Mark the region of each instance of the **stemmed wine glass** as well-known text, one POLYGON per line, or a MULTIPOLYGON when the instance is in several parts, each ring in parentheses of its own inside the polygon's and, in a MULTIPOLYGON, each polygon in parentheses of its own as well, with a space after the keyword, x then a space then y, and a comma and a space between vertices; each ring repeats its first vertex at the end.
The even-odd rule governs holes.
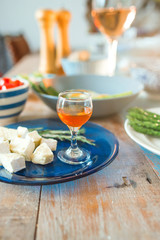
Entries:
POLYGON ((92 103, 92 99, 89 93, 84 91, 72 90, 69 91, 61 92, 58 97, 57 106, 57 111, 58 115, 61 120, 61 121, 67 125, 71 132, 71 145, 67 150, 63 150, 59 152, 58 153, 58 158, 62 161, 69 164, 89 164, 91 161, 90 157, 90 153, 85 149, 80 148, 78 147, 76 138, 78 131, 81 127, 84 124, 88 121, 92 114, 93 107, 92 103))
POLYGON ((108 40, 108 75, 110 76, 114 75, 115 70, 116 66, 116 61, 117 49, 118 39, 122 34, 123 32, 129 28, 135 17, 136 13, 136 8, 134 5, 132 0, 92 0, 92 15, 95 26, 104 34, 105 34, 108 40))

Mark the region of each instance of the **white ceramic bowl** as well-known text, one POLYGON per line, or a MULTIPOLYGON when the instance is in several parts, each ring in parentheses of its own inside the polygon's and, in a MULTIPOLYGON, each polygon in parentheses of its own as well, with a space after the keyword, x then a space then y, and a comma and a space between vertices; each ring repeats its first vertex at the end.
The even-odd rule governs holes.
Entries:
POLYGON ((28 81, 20 79, 19 79, 20 81, 24 83, 24 84, 18 87, 13 88, 5 90, 0 90, 0 124, 2 125, 10 123, 16 121, 16 120, 18 116, 22 111, 24 107, 28 95, 29 85, 28 81))
POLYGON ((107 75, 107 58, 105 57, 96 57, 98 58, 88 60, 86 61, 74 61, 67 58, 63 58, 61 62, 62 62, 62 66, 64 71, 66 75, 75 75, 82 74, 84 75, 88 74, 103 75, 107 75))
MULTIPOLYGON (((121 97, 106 99, 99 99, 93 100, 93 117, 97 117, 106 116, 115 113, 119 112, 123 109, 136 98, 143 88, 142 84, 131 78, 122 76, 109 77, 105 76, 89 75, 78 75, 74 76, 69 76, 57 77, 53 79, 53 85, 58 92, 66 90, 75 89, 81 89, 95 91, 98 93, 111 94, 118 94, 130 91, 133 93, 129 95, 121 97)), ((58 97, 44 94, 37 94, 50 108, 56 111, 56 105, 58 97)))

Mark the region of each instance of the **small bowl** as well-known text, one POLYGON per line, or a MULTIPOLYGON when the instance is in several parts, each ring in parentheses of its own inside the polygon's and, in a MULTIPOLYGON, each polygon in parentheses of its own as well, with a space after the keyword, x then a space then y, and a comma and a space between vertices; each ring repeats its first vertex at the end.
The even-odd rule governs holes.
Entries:
POLYGON ((74 61, 67 58, 64 58, 61 60, 63 69, 66 75, 77 75, 81 74, 85 75, 87 74, 102 75, 106 75, 108 74, 107 67, 108 59, 105 57, 101 57, 103 56, 95 58, 85 61, 74 61))
MULTIPOLYGON (((24 83, 24 84, 18 87, 13 88, 5 90, 0 90, 0 124, 2 125, 11 123, 17 120, 18 115, 21 113, 24 108, 28 95, 29 88, 29 84, 28 81, 21 79, 19 79, 20 81, 24 83)), ((18 79, 17 77, 16 79, 18 79)))
MULTIPOLYGON (((63 90, 79 89, 95 91, 95 92, 103 94, 118 94, 131 91, 132 94, 114 98, 100 99, 93 99, 93 112, 92 117, 100 117, 109 115, 115 113, 119 112, 123 109, 136 98, 143 88, 142 84, 129 77, 121 76, 116 76, 112 77, 92 75, 77 75, 75 76, 67 76, 57 77, 53 79, 53 85, 58 92, 65 91, 63 90)), ((42 100, 47 105, 56 112, 56 106, 58 97, 49 95, 36 93, 42 100)))

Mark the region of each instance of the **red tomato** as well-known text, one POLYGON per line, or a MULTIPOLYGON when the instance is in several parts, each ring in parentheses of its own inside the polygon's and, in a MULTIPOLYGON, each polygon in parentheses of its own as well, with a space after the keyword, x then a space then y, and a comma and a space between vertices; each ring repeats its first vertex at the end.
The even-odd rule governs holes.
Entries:
POLYGON ((13 80, 9 78, 2 78, 0 84, 0 90, 4 90, 17 87, 23 85, 24 83, 19 80, 13 80))

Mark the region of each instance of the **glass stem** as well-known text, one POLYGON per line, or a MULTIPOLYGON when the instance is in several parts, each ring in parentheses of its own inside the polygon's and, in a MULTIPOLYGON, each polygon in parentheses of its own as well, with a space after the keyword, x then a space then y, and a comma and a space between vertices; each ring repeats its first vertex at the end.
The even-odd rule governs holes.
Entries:
POLYGON ((77 137, 78 129, 76 128, 72 128, 70 129, 71 133, 71 146, 72 150, 74 150, 78 148, 77 141, 77 137))
POLYGON ((79 128, 75 127, 70 127, 71 135, 71 145, 69 149, 68 149, 66 153, 72 158, 76 158, 81 156, 82 155, 82 151, 78 148, 77 141, 77 135, 79 128))
POLYGON ((118 41, 115 39, 109 39, 108 44, 109 44, 108 47, 108 74, 109 76, 113 76, 115 72, 116 66, 117 49, 118 41))

